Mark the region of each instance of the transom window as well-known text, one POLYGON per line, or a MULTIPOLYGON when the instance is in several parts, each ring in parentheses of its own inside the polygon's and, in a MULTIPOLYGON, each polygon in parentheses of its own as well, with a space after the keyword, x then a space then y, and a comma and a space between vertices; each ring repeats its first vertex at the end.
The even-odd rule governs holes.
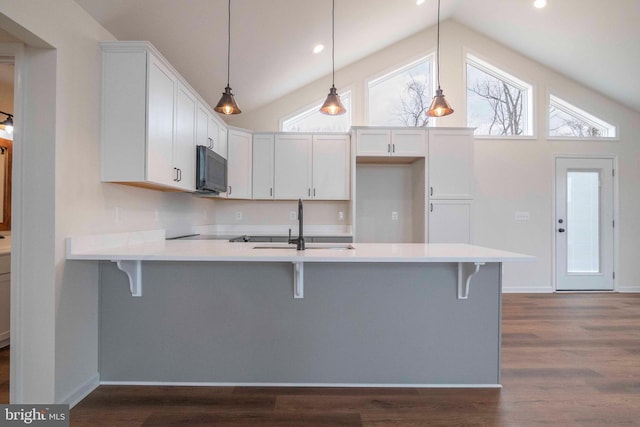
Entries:
POLYGON ((427 126, 429 118, 426 114, 433 96, 432 69, 433 65, 432 56, 428 56, 396 69, 382 76, 367 81, 368 101, 367 105, 368 117, 368 124, 372 126, 401 126, 416 127, 427 126))
POLYGON ((344 132, 348 132, 351 126, 351 90, 340 94, 341 100, 347 111, 345 114, 334 116, 326 115, 319 112, 324 100, 318 102, 318 104, 301 112, 295 114, 288 118, 281 121, 281 131, 290 132, 312 132, 317 133, 344 132))
POLYGON ((572 138, 616 138, 616 127, 553 95, 550 95, 549 106, 549 137, 572 138))
POLYGON ((533 136, 532 103, 532 86, 517 78, 472 55, 467 55, 466 78, 467 76, 467 123, 469 127, 476 127, 475 135, 483 136, 533 136))

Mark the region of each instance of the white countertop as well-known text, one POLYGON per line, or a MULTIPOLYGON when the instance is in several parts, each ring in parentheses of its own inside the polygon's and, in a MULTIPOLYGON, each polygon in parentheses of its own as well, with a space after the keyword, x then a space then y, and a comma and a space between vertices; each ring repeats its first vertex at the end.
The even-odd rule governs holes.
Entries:
POLYGON ((79 237, 67 239, 67 260, 96 260, 187 261, 281 262, 501 262, 534 261, 534 257, 511 252, 464 244, 388 244, 356 243, 352 244, 353 249, 331 249, 337 247, 344 247, 344 244, 307 244, 307 248, 316 247, 325 247, 321 249, 308 249, 304 251, 296 251, 292 245, 290 249, 255 249, 259 246, 278 246, 278 244, 242 243, 234 243, 216 240, 165 240, 164 230, 79 237))

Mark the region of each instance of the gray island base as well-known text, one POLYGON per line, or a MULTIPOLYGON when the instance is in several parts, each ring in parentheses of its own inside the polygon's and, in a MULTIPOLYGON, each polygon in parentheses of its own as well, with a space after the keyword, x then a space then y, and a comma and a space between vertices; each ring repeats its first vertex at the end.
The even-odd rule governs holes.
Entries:
POLYGON ((294 299, 292 293, 293 271, 291 262, 238 262, 164 261, 142 262, 143 296, 132 297, 128 277, 111 262, 101 261, 99 368, 102 383, 147 383, 245 385, 500 387, 501 262, 486 262, 472 279, 468 299, 457 299, 458 267, 457 262, 306 262, 304 272, 304 299, 294 299))

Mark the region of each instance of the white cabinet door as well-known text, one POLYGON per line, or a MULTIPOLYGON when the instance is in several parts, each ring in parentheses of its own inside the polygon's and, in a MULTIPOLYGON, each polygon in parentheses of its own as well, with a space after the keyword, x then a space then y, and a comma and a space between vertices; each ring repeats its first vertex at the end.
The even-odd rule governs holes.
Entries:
POLYGON ((154 183, 172 186, 176 185, 178 172, 173 165, 173 150, 175 123, 174 110, 177 88, 177 77, 159 61, 150 55, 148 82, 148 118, 147 163, 147 180, 154 183))
POLYGON ((316 199, 331 200, 349 200, 350 191, 350 137, 347 135, 314 135, 312 147, 312 179, 313 185, 312 194, 312 198, 316 199))
POLYGON ((208 140, 210 140, 212 144, 212 148, 216 153, 220 154, 221 146, 219 138, 219 133, 218 124, 213 117, 213 112, 208 117, 208 124, 207 128, 208 136, 208 140))
POLYGON ((227 170, 228 186, 227 197, 234 199, 251 199, 252 195, 252 136, 250 133, 234 130, 228 130, 228 147, 227 170))
POLYGON ((473 161, 473 129, 430 129, 428 139, 428 169, 429 197, 433 199, 473 199, 473 161))
POLYGON ((356 152, 357 156, 389 156, 391 153, 391 131, 387 129, 356 129, 356 152))
POLYGON ((253 193, 253 199, 274 199, 274 134, 254 134, 253 137, 253 193))
POLYGON ((275 140, 275 156, 274 191, 276 199, 306 199, 311 198, 312 167, 311 163, 312 157, 312 135, 300 134, 302 135, 276 135, 275 140))
POLYGON ((216 152, 226 159, 228 155, 227 142, 227 128, 221 124, 218 128, 218 134, 217 149, 219 150, 216 152))
POLYGON ((176 107, 176 135, 173 154, 174 158, 174 168, 177 169, 178 174, 176 183, 178 187, 187 191, 195 191, 195 174, 196 152, 195 148, 196 132, 196 127, 197 101, 195 95, 188 90, 189 89, 179 83, 176 107))
POLYGON ((405 130, 392 130, 391 135, 391 142, 392 146, 391 151, 391 156, 418 157, 424 157, 426 153, 426 131, 423 129, 409 129, 405 130))
POLYGON ((205 105, 198 103, 198 107, 196 123, 196 145, 211 147, 213 142, 209 140, 208 126, 210 113, 205 105))
POLYGON ((427 239, 428 243, 471 243, 471 200, 434 200, 429 202, 428 225, 428 234, 427 239))

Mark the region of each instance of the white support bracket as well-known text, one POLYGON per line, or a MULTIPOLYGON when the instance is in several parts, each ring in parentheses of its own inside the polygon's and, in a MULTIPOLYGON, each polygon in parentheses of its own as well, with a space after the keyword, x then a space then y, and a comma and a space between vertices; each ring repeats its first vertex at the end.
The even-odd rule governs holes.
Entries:
POLYGON ((294 262, 293 264, 294 284, 293 282, 294 288, 294 299, 300 299, 304 298, 304 262, 294 262))
POLYGON ((468 299, 470 284, 472 277, 479 272, 480 267, 486 263, 482 262, 466 263, 458 262, 458 272, 457 295, 457 299, 468 299))
POLYGON ((119 260, 112 262, 116 262, 117 268, 122 271, 128 276, 131 295, 135 297, 141 297, 142 295, 141 263, 141 260, 119 260))

